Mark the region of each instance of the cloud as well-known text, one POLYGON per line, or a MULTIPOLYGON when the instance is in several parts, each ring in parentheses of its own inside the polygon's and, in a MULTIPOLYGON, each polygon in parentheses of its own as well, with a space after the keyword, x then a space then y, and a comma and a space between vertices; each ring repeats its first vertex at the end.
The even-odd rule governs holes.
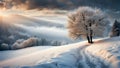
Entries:
POLYGON ((35 33, 40 34, 47 36, 61 37, 64 37, 62 38, 67 37, 67 31, 65 29, 54 27, 48 27, 44 26, 38 27, 27 26, 18 24, 15 24, 16 26, 22 28, 27 31, 31 33, 32 35, 32 33, 35 34, 35 33), (32 30, 31 31, 31 29, 32 29, 32 30))
POLYGON ((80 6, 88 6, 99 7, 104 8, 115 9, 119 9, 120 10, 119 8, 120 4, 119 3, 120 1, 118 0, 113 0, 115 1, 111 0, 107 1, 109 0, 91 0, 93 1, 89 0, 1 0, 0 6, 3 6, 1 7, 5 6, 7 8, 22 9, 36 9, 51 8, 56 8, 65 9, 69 9, 74 8, 80 6))
POLYGON ((57 0, 3 0, 2 3, 3 5, 4 3, 6 8, 20 9, 35 9, 42 8, 55 7, 57 6, 56 1, 57 0))

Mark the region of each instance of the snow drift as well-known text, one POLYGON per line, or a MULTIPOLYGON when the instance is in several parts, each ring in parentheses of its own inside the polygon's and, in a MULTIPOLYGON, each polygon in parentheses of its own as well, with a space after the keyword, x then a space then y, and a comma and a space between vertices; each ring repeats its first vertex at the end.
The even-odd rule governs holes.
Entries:
POLYGON ((101 39, 95 40, 95 43, 93 44, 92 45, 87 43, 86 41, 78 43, 61 46, 51 47, 43 47, 43 48, 39 46, 39 47, 36 48, 40 48, 42 49, 38 49, 34 50, 34 47, 29 48, 20 50, 16 50, 11 52, 7 51, 0 52, 2 59, 0 59, 0 67, 16 68, 14 67, 23 68, 25 67, 30 68, 28 67, 37 68, 92 68, 90 67, 99 68, 119 68, 120 64, 120 41, 119 43, 120 37, 115 37, 113 38, 101 39), (27 53, 27 50, 33 50, 33 52, 31 52, 27 53), (23 54, 18 55, 21 51, 21 54, 23 50, 24 50, 23 54), (14 56, 12 55, 14 52, 14 56), (8 56, 7 57, 7 58, 4 57, 8 56), (18 51, 19 53, 17 53, 18 51), (2 60, 3 59, 5 60, 2 60))

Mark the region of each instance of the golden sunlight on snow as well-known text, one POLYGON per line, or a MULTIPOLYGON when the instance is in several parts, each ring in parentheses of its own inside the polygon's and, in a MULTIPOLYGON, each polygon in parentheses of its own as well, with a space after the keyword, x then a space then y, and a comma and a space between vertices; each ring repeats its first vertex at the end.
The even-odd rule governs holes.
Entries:
POLYGON ((0 16, 7 17, 10 15, 2 11, 0 11, 0 16))

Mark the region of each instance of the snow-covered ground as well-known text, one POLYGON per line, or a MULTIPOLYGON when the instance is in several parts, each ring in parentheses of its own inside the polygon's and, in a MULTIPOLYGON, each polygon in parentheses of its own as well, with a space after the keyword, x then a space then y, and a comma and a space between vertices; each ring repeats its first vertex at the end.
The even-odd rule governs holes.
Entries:
POLYGON ((50 47, 43 47, 42 51, 41 48, 42 48, 41 46, 37 47, 33 47, 25 49, 12 51, 13 52, 7 51, 1 51, 0 54, 0 58, 3 57, 4 59, 5 60, 0 59, 0 67, 11 68, 22 68, 20 67, 27 68, 119 68, 120 66, 120 37, 117 37, 113 38, 100 39, 93 41, 96 43, 92 44, 88 44, 87 41, 85 41, 78 43, 71 44, 62 46, 50 47), (27 52, 30 51, 32 52, 27 52), (14 56, 13 54, 14 52, 14 56), (23 54, 20 54, 21 53, 23 54))

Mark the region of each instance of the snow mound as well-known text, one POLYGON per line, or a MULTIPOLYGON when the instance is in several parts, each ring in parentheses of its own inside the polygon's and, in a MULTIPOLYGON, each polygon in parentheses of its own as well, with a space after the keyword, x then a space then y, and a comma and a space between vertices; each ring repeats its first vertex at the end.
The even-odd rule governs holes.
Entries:
MULTIPOLYGON (((111 38, 95 40, 95 43, 93 44, 88 44, 86 41, 78 43, 61 46, 51 47, 50 48, 46 47, 47 48, 43 47, 45 49, 41 49, 33 50, 33 52, 29 53, 31 52, 27 53, 25 49, 20 50, 15 50, 11 52, 16 54, 12 57, 14 58, 10 58, 9 56, 13 55, 10 52, 7 59, 2 60, 2 62, 0 59, 0 67, 14 68, 18 67, 16 68, 119 68, 120 66, 120 41, 120 37, 113 37, 115 38, 111 38), (26 53, 24 54, 18 55, 20 52, 26 53), (17 53, 18 51, 19 51, 19 53, 17 53)), ((2 57, 6 56, 6 53, 7 55, 9 51, 2 51, 2 53, 0 53, 1 56, 2 54, 2 57)), ((40 46, 36 48, 42 48, 41 46, 40 46)), ((30 50, 32 50, 32 48, 31 46, 30 50)), ((27 52, 29 49, 29 48, 27 48, 27 52)))

